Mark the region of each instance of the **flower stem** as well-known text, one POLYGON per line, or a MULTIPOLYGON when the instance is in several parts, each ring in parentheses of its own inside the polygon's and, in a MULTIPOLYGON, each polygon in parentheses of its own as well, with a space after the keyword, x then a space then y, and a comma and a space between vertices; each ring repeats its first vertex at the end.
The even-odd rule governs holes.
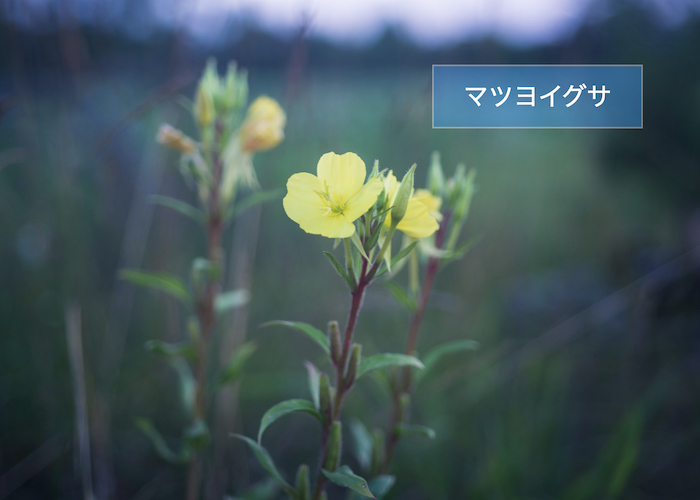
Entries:
MULTIPOLYGON (((410 395, 412 391, 412 371, 410 366, 397 370, 397 375, 392 386, 392 414, 389 432, 389 437, 385 451, 385 458, 379 473, 384 474, 388 472, 392 462, 394 450, 400 439, 400 434, 398 427, 401 423, 402 412, 406 415, 410 414, 410 395), (408 396, 407 406, 404 413, 400 409, 402 395, 408 396)), ((440 257, 432 256, 428 262, 416 310, 412 318, 406 343, 405 354, 414 355, 416 349, 420 327, 422 322, 434 281, 440 266, 440 257)), ((443 247, 451 213, 445 212, 435 238, 435 247, 439 249, 443 247)))

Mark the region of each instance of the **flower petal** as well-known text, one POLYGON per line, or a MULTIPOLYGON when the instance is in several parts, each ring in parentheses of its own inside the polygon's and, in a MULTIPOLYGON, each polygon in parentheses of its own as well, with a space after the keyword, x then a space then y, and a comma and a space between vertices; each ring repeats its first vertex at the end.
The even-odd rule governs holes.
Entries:
POLYGON ((364 162, 354 153, 350 152, 340 155, 331 152, 323 155, 319 161, 317 167, 318 178, 323 182, 327 183, 329 187, 329 192, 334 202, 340 205, 346 202, 354 196, 361 188, 365 180, 366 174, 366 168, 364 162))
POLYGON ((323 183, 314 175, 307 173, 298 173, 291 176, 287 183, 288 192, 283 201, 284 210, 292 220, 298 223, 303 230, 309 233, 334 238, 340 238, 349 237, 355 230, 355 226, 341 214, 332 214, 328 206, 319 195, 317 191, 323 192, 324 188, 323 183))
POLYGON ((439 227, 437 221, 429 214, 426 205, 413 197, 409 202, 405 216, 397 226, 397 229, 409 236, 416 239, 424 238, 433 234, 439 227))
POLYGON ((377 199, 383 188, 382 182, 377 178, 373 178, 368 181, 359 191, 356 195, 349 200, 345 206, 343 212, 348 221, 353 222, 368 211, 373 206, 377 199))

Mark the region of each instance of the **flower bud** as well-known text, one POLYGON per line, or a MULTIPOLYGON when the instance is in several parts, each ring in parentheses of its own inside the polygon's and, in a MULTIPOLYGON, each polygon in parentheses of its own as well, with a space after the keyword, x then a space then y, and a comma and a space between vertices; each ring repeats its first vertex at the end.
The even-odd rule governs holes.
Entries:
POLYGON ((198 88, 193 110, 195 118, 200 127, 207 127, 213 123, 215 115, 213 95, 210 89, 204 84, 204 80, 202 80, 198 88))
POLYGON ((408 206, 409 201, 413 192, 414 172, 417 164, 414 164, 405 175, 398 189, 398 190, 391 213, 391 221, 392 225, 397 225, 405 216, 408 206))
POLYGON ((196 150, 196 146, 195 142, 180 131, 167 124, 162 124, 157 135, 157 141, 162 144, 178 151, 183 154, 193 154, 196 150))
POLYGON ((470 170, 466 177, 463 180, 459 188, 459 194, 454 208, 454 212, 456 220, 461 221, 465 219, 468 214, 471 201, 474 191, 475 185, 474 187, 475 170, 470 170))
POLYGON ((432 153, 431 162, 428 174, 428 189, 434 196, 441 197, 444 195, 445 187, 445 181, 440 159, 440 153, 436 151, 432 153))
POLYGON ((230 62, 228 68, 223 86, 223 105, 226 113, 234 112, 243 107, 247 100, 248 89, 247 78, 247 73, 244 71, 237 72, 237 67, 235 62, 230 62))
POLYGON ((286 116, 280 105, 272 98, 265 96, 260 96, 249 107, 244 121, 241 126, 240 131, 242 150, 248 152, 252 152, 270 149, 278 145, 284 139, 284 134, 283 130, 286 122, 286 116))
POLYGON ((326 457, 323 468, 329 472, 333 472, 337 469, 340 456, 342 443, 341 438, 341 421, 334 421, 331 427, 328 438, 327 451, 326 457))
POLYGON ((309 500, 310 496, 309 485, 309 468, 307 464, 303 464, 299 467, 296 478, 296 482, 297 500, 309 500))
POLYGON ((459 163, 456 168, 455 173, 449 180, 446 187, 446 191, 448 206, 454 209, 460 196, 461 191, 466 177, 466 165, 459 163))
POLYGON ((346 373, 344 379, 343 386, 346 390, 350 388, 353 384, 355 380, 358 369, 361 359, 361 355, 362 345, 355 343, 352 347, 351 355, 349 360, 346 373))
POLYGON ((330 321, 328 324, 328 331, 330 347, 330 353, 333 364, 337 366, 340 361, 341 357, 341 342, 340 337, 339 326, 337 321, 330 321))

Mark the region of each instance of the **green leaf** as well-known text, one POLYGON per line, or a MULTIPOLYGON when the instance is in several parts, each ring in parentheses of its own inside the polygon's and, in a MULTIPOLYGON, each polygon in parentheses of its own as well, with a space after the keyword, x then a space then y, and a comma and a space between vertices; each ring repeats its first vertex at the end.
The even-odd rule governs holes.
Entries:
MULTIPOLYGON (((417 244, 418 242, 417 240, 406 247, 394 257, 391 261, 391 266, 393 266, 410 253, 417 244)), ((384 266, 376 273, 375 277, 381 276, 387 272, 388 268, 384 266)))
POLYGON ((184 408, 188 415, 192 415, 194 412, 195 403, 196 385, 195 380, 189 365, 183 358, 177 357, 170 358, 170 363, 177 372, 180 380, 181 400, 184 408))
POLYGON ((330 353, 329 341, 326 335, 311 325, 301 322, 297 322, 278 320, 271 321, 261 324, 260 327, 264 327, 276 325, 287 326, 298 330, 304 333, 308 336, 315 342, 329 355, 330 353))
POLYGON ((222 313, 228 310, 246 305, 250 298, 249 290, 241 289, 221 293, 216 297, 215 306, 217 313, 222 313))
POLYGON ((397 284, 393 282, 389 281, 386 285, 390 292, 392 296, 398 303, 407 308, 410 312, 415 313, 417 309, 417 305, 415 299, 409 296, 405 289, 397 284))
MULTIPOLYGON (((395 482, 395 476, 387 475, 382 475, 372 478, 369 482, 369 487, 370 489, 378 500, 382 499, 389 491, 395 482)), ((352 492, 348 500, 361 500, 362 496, 354 492, 352 492)))
POLYGON ((362 243, 356 230, 350 237, 350 240, 363 257, 369 262, 369 260, 370 260, 365 251, 362 243))
POLYGON ((320 398, 319 394, 320 390, 320 373, 318 369, 310 362, 306 360, 305 365, 308 372, 308 377, 309 387, 312 399, 314 406, 318 411, 320 403, 320 398))
POLYGON ((309 414, 315 417, 321 422, 323 421, 321 414, 315 408, 314 404, 309 401, 300 399, 293 399, 279 403, 268 410, 262 417, 258 434, 258 443, 260 445, 264 431, 274 422, 283 416, 293 412, 301 412, 309 414))
POLYGON ((365 479, 354 474, 348 466, 341 466, 334 472, 330 472, 322 468, 322 473, 331 481, 340 486, 348 488, 360 494, 361 496, 369 498, 376 498, 370 491, 365 479))
POLYGON ((149 419, 143 418, 135 418, 135 426, 144 433, 149 439, 158 455, 169 463, 178 464, 188 463, 190 454, 183 450, 182 452, 176 453, 170 449, 162 436, 149 419))
POLYGON ((120 270, 120 278, 131 282, 137 285, 156 289, 168 293, 186 304, 190 304, 190 296, 181 280, 174 276, 163 273, 153 273, 136 270, 120 270))
POLYGON ((324 251, 324 253, 331 263, 336 271, 346 282, 350 288, 351 291, 355 289, 356 285, 354 281, 350 278, 345 270, 337 260, 330 252, 324 251))
POLYGON ((425 369, 421 372, 416 374, 416 380, 422 379, 436 364, 441 357, 448 354, 468 350, 476 350, 481 346, 478 342, 471 340, 463 339, 445 343, 433 348, 423 359, 423 364, 425 365, 425 369))
POLYGON ((195 352, 193 347, 190 342, 185 342, 174 344, 169 343, 158 340, 150 340, 145 343, 145 349, 165 356, 181 356, 191 361, 195 359, 195 352))
POLYGON ((227 212, 224 218, 225 223, 226 222, 230 221, 244 211, 258 204, 274 200, 275 199, 281 198, 284 193, 283 189, 274 189, 276 190, 254 192, 239 203, 231 207, 227 212))
POLYGON ((364 424, 358 418, 353 418, 350 422, 350 428, 353 439, 355 456, 360 466, 363 471, 368 471, 371 463, 373 440, 371 435, 364 424))
POLYGON ((399 424, 395 427, 397 427, 398 434, 402 436, 406 434, 420 434, 434 441, 436 434, 434 430, 426 426, 416 425, 399 424))
POLYGON ((356 379, 369 372, 389 366, 405 366, 407 365, 414 366, 421 369, 424 368, 423 363, 416 357, 403 354, 386 353, 365 357, 361 360, 356 379))
POLYGON ((471 238, 466 242, 462 245, 456 249, 448 252, 443 258, 441 265, 444 265, 453 261, 461 259, 465 255, 469 249, 481 240, 481 236, 479 235, 471 238))
POLYGON ((220 378, 219 384, 222 386, 237 381, 247 360, 248 360, 257 349, 257 346, 252 340, 239 346, 235 351, 220 378))
POLYGON ((172 209, 184 215, 193 219, 200 224, 205 224, 205 216, 202 210, 199 209, 180 200, 166 196, 156 195, 149 196, 149 202, 156 204, 172 209))
POLYGON ((232 437, 245 441, 249 446, 262 466, 282 487, 290 498, 296 498, 296 491, 286 482, 277 469, 268 451, 253 440, 245 436, 237 434, 231 434, 232 437))

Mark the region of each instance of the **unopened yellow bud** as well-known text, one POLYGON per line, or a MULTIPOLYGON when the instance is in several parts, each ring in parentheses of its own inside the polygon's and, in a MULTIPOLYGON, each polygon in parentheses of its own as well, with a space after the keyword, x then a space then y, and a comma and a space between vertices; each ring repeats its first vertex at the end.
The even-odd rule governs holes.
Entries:
POLYGON ((213 95, 210 88, 208 88, 204 79, 199 85, 194 105, 194 115, 197 122, 201 127, 207 127, 214 121, 215 115, 214 102, 213 95))
POLYGON ((286 123, 286 115, 278 102, 268 96, 260 96, 249 107, 244 121, 241 126, 240 132, 242 148, 244 151, 252 152, 270 149, 278 145, 284 138, 284 127, 286 123))
POLYGON ((162 124, 157 135, 157 141, 162 144, 178 151, 184 154, 191 154, 195 152, 196 148, 195 142, 180 131, 167 124, 162 124))

